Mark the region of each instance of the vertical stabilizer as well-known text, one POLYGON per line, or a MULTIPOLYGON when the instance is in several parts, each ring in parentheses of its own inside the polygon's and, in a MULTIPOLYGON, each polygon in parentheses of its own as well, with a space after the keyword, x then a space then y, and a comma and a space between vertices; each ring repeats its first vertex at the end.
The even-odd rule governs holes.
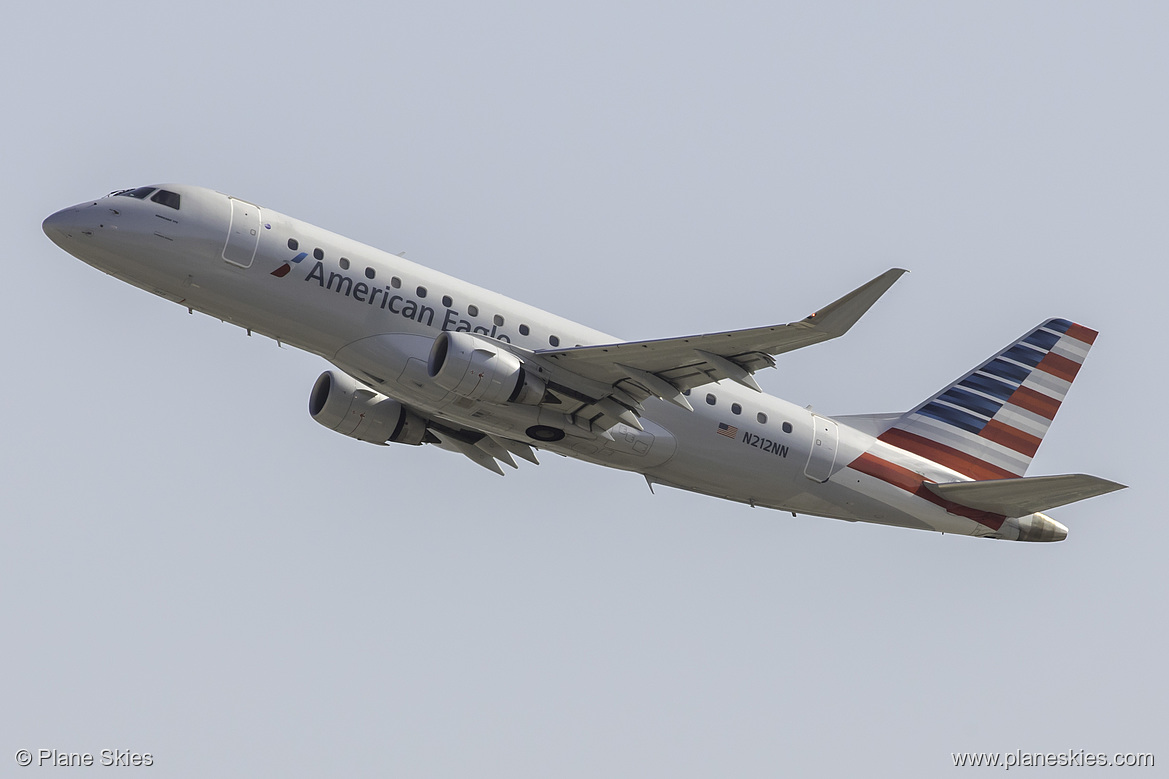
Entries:
POLYGON ((1062 319, 1052 319, 1042 324, 987 361, 907 413, 881 435, 879 440, 928 458, 974 479, 997 479, 1023 476, 1095 339, 1098 332, 1062 319))

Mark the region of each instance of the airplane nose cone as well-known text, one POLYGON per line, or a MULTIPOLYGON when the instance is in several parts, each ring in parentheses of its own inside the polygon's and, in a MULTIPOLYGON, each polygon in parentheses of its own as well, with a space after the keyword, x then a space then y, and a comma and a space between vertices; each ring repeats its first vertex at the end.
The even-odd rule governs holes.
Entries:
POLYGON ((71 237, 75 231, 77 210, 70 208, 53 213, 42 221, 42 229, 49 238, 58 244, 71 237))

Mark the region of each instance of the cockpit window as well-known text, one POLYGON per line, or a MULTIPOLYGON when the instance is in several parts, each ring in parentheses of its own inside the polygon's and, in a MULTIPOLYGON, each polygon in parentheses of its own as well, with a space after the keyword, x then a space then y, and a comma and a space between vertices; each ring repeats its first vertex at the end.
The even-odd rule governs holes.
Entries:
POLYGON ((176 193, 165 190, 159 190, 151 199, 152 201, 177 210, 180 208, 180 196, 176 193))
POLYGON ((124 190, 114 193, 114 196, 121 196, 132 197, 138 199, 146 199, 151 193, 155 191, 155 188, 147 186, 134 189, 130 189, 124 190))

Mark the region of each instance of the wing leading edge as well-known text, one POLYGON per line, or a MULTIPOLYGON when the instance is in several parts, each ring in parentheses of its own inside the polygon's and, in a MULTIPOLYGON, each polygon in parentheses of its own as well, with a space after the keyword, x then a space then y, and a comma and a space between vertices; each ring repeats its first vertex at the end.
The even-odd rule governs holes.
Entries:
POLYGON ((683 391, 721 380, 730 379, 761 392, 751 374, 760 369, 775 366, 774 356, 838 337, 847 332, 907 270, 893 268, 802 320, 786 324, 673 338, 537 351, 535 356, 592 381, 615 386, 638 401, 654 396, 688 408, 683 391))

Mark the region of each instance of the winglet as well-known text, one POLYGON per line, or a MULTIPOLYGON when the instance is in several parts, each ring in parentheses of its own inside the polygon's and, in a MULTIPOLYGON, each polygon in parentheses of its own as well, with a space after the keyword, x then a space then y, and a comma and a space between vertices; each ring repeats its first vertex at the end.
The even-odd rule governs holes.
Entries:
POLYGON ((809 316, 804 321, 810 324, 830 338, 841 336, 850 329, 907 270, 898 268, 893 268, 809 316))

